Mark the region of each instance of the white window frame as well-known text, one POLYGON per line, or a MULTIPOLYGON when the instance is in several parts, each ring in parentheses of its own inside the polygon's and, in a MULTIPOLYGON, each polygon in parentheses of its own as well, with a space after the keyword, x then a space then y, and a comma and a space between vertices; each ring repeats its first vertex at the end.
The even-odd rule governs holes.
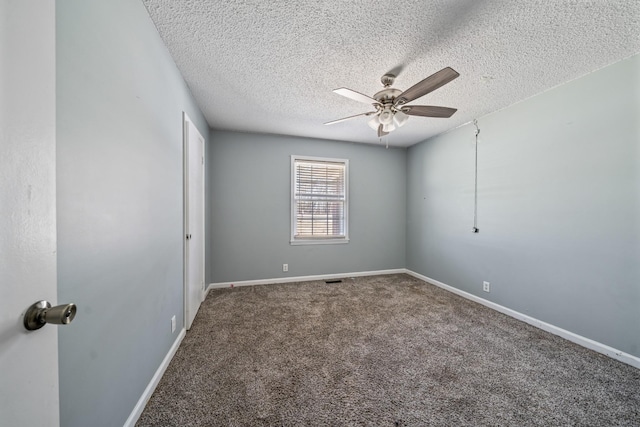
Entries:
POLYGON ((291 160, 291 228, 290 245, 297 245, 337 244, 344 244, 349 242, 348 226, 349 222, 349 160, 345 159, 292 155, 291 160), (307 238, 296 238, 297 216, 297 205, 295 195, 296 191, 295 187, 296 177, 295 165, 296 161, 323 162, 341 163, 344 164, 345 172, 344 180, 345 184, 344 213, 344 236, 336 237, 327 237, 325 238, 319 237, 311 239, 307 238))

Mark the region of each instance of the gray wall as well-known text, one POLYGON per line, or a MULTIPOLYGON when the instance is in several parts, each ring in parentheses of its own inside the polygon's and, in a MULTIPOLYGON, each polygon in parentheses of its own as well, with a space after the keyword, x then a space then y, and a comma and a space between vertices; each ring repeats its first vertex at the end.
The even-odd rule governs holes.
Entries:
POLYGON ((209 172, 207 196, 210 201, 206 221, 208 225, 207 278, 208 283, 404 268, 405 264, 406 172, 406 150, 350 143, 280 136, 213 131, 209 139, 208 164, 209 172), (303 155, 349 159, 349 243, 336 245, 290 245, 290 155, 303 155), (289 273, 282 273, 282 263, 289 263, 289 273))
POLYGON ((208 135, 208 127, 140 1, 65 0, 56 3, 57 96, 58 272, 58 301, 77 303, 79 312, 73 323, 59 331, 60 408, 62 426, 116 426, 124 423, 183 326, 182 179, 182 111, 186 110, 203 135, 208 135), (177 316, 178 328, 174 335, 170 331, 170 317, 177 316))
POLYGON ((472 234, 473 207, 474 127, 469 125, 411 147, 408 152, 407 267, 416 272, 636 356, 640 356, 640 136, 640 55, 626 60, 480 119, 478 214, 480 234, 472 234), (482 292, 482 280, 491 281, 491 293, 482 292))

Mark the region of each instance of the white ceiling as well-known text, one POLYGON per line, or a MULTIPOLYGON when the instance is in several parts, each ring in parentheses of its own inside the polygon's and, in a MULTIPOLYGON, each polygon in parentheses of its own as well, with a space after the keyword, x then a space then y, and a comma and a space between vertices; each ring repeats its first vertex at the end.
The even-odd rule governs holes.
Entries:
POLYGON ((460 77, 443 87, 411 103, 453 107, 459 110, 449 119, 411 117, 406 125, 387 136, 390 146, 409 146, 640 52, 640 0, 536 0, 518 1, 496 0, 408 0, 386 1, 361 0, 142 0, 210 125, 214 129, 290 135, 377 144, 379 139, 363 117, 325 127, 324 122, 368 111, 371 107, 332 93, 334 88, 347 87, 370 96, 381 89, 380 76, 392 70, 398 75, 394 87, 403 90, 444 67, 450 66, 460 73, 460 77))

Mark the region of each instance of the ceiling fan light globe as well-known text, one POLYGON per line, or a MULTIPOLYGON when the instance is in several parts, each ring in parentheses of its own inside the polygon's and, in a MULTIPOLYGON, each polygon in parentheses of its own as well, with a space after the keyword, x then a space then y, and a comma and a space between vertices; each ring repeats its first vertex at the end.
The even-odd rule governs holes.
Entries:
POLYGON ((380 124, 380 122, 377 115, 375 115, 372 119, 368 121, 368 124, 372 129, 377 131, 380 124))
POLYGON ((379 122, 383 124, 384 125, 390 124, 393 122, 393 118, 394 114, 390 110, 386 109, 379 114, 379 122))
POLYGON ((400 127, 404 125, 407 121, 409 117, 408 115, 400 111, 397 111, 394 115, 393 120, 393 124, 394 122, 395 126, 400 127))
POLYGON ((383 124, 383 131, 386 132, 390 132, 396 129, 396 127, 393 123, 389 123, 387 124, 383 124))

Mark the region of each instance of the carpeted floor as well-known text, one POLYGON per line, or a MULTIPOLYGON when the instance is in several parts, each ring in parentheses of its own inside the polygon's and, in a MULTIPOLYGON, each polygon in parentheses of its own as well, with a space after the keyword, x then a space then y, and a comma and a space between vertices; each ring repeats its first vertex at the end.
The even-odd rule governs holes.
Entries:
POLYGON ((327 284, 321 281, 212 290, 136 426, 491 426, 640 426, 640 371, 404 274, 343 279, 343 283, 327 284))

